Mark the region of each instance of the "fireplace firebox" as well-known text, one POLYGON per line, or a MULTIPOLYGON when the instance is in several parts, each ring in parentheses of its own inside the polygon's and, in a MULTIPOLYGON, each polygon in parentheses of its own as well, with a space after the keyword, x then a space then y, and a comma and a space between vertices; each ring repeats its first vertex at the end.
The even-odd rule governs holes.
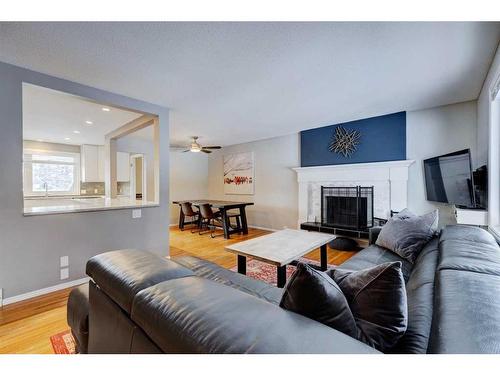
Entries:
POLYGON ((347 229, 362 231, 373 226, 373 190, 373 186, 369 187, 355 186, 357 187, 333 187, 321 186, 321 225, 334 228, 347 229))

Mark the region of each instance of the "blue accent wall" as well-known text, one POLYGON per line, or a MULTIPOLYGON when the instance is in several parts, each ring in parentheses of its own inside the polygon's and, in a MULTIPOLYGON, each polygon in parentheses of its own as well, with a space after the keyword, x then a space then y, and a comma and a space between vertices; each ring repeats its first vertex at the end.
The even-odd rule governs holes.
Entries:
POLYGON ((307 130, 300 133, 301 145, 301 167, 372 162, 400 160, 406 159, 406 112, 399 112, 397 113, 337 124, 324 127, 307 130), (335 128, 339 125, 343 126, 347 130, 357 130, 361 133, 360 143, 357 147, 357 151, 353 153, 350 157, 345 157, 341 154, 329 151, 329 144, 334 139, 335 128))

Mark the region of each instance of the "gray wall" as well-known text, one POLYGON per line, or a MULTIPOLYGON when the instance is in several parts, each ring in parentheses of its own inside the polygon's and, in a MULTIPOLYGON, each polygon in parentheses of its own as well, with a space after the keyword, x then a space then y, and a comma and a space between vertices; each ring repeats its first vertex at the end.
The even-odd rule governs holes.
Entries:
POLYGON ((298 134, 289 135, 226 147, 219 151, 212 153, 209 157, 208 185, 210 199, 217 199, 239 201, 249 201, 255 204, 247 208, 249 225, 273 229, 296 228, 298 219, 298 186, 296 172, 290 168, 300 166, 299 138, 298 134), (225 195, 223 189, 223 154, 254 151, 255 175, 255 195, 225 195))
POLYGON ((436 203, 427 201, 425 191, 422 162, 424 159, 464 149, 470 148, 473 160, 477 159, 476 139, 477 135, 477 101, 472 101, 418 111, 407 112, 407 158, 415 160, 414 164, 410 166, 408 186, 408 208, 419 215, 438 208, 440 213, 439 221, 441 226, 455 222, 453 207, 447 204, 436 203))
MULTIPOLYGON (((189 152, 185 153, 176 151, 170 152, 170 187, 169 189, 171 200, 208 199, 208 156, 203 153, 195 153, 189 152)), ((174 224, 178 223, 179 213, 179 205, 170 205, 170 223, 174 224)))
POLYGON ((96 254, 110 250, 124 248, 136 248, 145 249, 164 255, 168 255, 169 192, 168 109, 154 105, 6 64, 0 62, 0 245, 0 288, 4 288, 4 298, 10 297, 84 277, 86 260, 96 254), (142 209, 142 219, 132 219, 131 209, 95 212, 74 213, 27 217, 23 217, 22 182, 22 82, 38 85, 92 99, 104 104, 119 106, 158 115, 160 120, 160 143, 165 146, 160 148, 160 206, 142 209), (61 282, 59 278, 59 257, 68 254, 70 262, 70 278, 61 282))

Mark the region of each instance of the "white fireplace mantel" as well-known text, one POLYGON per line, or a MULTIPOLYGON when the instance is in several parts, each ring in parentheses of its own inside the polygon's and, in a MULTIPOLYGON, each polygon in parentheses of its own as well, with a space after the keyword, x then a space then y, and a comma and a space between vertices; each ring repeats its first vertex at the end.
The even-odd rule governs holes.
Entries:
POLYGON ((330 186, 337 184, 341 186, 354 186, 359 185, 374 186, 375 210, 375 216, 388 218, 391 210, 399 211, 407 207, 407 201, 408 195, 407 191, 408 169, 415 160, 399 160, 395 161, 364 163, 293 168, 296 172, 299 185, 299 224, 307 221, 309 215, 319 216, 318 209, 320 203, 318 199, 318 189, 321 185, 330 186))

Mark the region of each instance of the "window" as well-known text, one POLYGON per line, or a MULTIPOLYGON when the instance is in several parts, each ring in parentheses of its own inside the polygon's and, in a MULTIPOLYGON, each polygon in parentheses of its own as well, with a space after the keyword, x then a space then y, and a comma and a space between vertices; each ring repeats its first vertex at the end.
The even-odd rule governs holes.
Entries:
POLYGON ((54 151, 25 150, 23 166, 23 187, 25 196, 64 195, 78 195, 80 182, 80 155, 76 153, 62 152, 54 151))

